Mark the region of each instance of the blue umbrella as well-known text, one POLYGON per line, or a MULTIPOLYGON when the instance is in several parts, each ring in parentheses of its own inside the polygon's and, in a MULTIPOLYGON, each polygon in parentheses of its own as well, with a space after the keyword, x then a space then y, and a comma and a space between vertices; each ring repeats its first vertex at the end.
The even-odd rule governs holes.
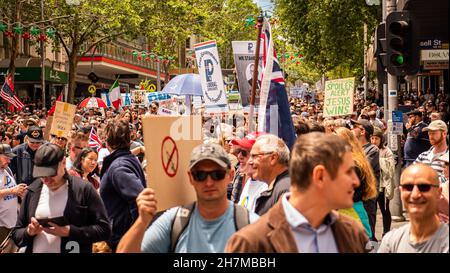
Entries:
POLYGON ((183 74, 177 76, 168 82, 161 92, 162 93, 170 94, 179 96, 186 95, 199 96, 203 96, 200 76, 197 74, 183 74))

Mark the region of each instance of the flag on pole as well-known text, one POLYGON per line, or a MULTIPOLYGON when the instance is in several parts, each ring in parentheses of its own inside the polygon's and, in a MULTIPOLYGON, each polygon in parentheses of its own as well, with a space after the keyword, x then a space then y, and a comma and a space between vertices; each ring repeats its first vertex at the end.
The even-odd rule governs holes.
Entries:
POLYGON ((56 101, 62 101, 62 97, 63 93, 61 91, 60 95, 59 95, 51 109, 49 110, 48 115, 49 116, 53 116, 54 113, 56 108, 56 101))
POLYGON ((5 81, 1 89, 0 94, 1 97, 12 105, 20 111, 24 106, 23 102, 14 94, 14 87, 12 81, 12 75, 10 74, 6 76, 5 77, 5 81))
POLYGON ((109 100, 116 110, 118 110, 120 105, 122 104, 120 92, 120 87, 118 82, 118 78, 117 78, 109 90, 109 100))
POLYGON ((276 56, 270 25, 268 21, 265 18, 264 21, 261 36, 263 47, 263 54, 262 75, 260 95, 259 113, 258 118, 258 131, 265 132, 277 135, 282 138, 289 148, 291 149, 296 139, 294 128, 290 111, 289 103, 285 85, 284 77, 278 60, 276 56))
POLYGON ((92 126, 89 137, 89 141, 88 143, 89 147, 93 148, 97 148, 97 150, 103 148, 102 142, 100 140, 96 132, 96 130, 94 126, 92 126))

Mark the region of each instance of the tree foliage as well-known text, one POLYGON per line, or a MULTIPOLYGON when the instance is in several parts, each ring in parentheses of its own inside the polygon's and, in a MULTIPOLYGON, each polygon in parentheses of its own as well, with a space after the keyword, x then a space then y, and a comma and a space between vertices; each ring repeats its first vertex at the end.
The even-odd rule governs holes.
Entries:
POLYGON ((364 49, 363 26, 365 22, 368 26, 369 37, 373 32, 378 21, 381 16, 381 6, 367 6, 364 0, 304 0, 300 1, 282 0, 277 0, 275 11, 280 20, 282 35, 292 44, 301 50, 305 57, 305 65, 313 71, 317 71, 321 74, 329 73, 344 76, 361 75, 363 68, 363 55, 364 49))

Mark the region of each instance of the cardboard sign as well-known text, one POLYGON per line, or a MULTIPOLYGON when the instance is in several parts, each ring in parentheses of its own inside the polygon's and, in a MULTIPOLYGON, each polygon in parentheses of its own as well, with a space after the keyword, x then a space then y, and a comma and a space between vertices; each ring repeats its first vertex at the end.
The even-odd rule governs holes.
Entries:
POLYGON ((196 193, 189 181, 188 172, 189 162, 193 148, 202 143, 202 135, 201 116, 148 116, 143 118, 144 141, 146 152, 146 157, 148 164, 146 171, 148 180, 147 185, 155 190, 158 202, 158 209, 159 211, 183 204, 187 204, 196 200, 196 193))
POLYGON ((324 112, 324 117, 338 116, 342 116, 349 115, 353 113, 354 96, 355 82, 355 78, 343 78, 345 79, 340 79, 328 81, 325 82, 325 89, 324 112))
POLYGON ((76 111, 77 106, 68 103, 57 101, 50 132, 51 135, 55 135, 59 137, 63 137, 68 138, 69 135, 72 128, 73 121, 76 111))

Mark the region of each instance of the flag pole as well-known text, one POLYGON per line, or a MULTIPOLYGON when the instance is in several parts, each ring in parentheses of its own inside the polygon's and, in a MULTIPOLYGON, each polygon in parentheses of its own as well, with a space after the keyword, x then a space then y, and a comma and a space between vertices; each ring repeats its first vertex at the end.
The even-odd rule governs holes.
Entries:
POLYGON ((260 44, 262 28, 263 20, 264 19, 262 9, 259 16, 257 20, 257 29, 258 27, 256 43, 255 57, 253 73, 252 84, 249 115, 249 120, 248 133, 255 131, 256 131, 256 126, 254 130, 253 127, 253 119, 255 106, 256 88, 258 77, 259 60, 260 50, 260 44))

